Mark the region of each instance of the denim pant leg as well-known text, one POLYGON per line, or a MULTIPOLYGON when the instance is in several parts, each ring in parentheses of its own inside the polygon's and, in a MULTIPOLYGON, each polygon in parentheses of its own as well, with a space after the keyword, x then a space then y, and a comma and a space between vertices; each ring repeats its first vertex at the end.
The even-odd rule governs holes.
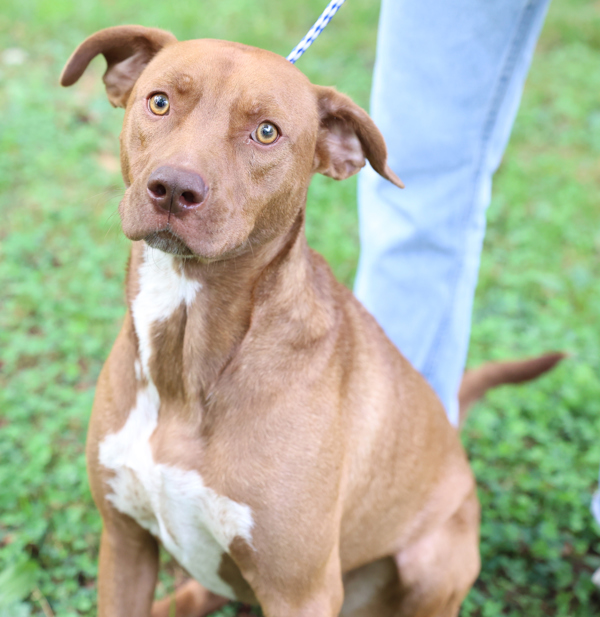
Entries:
POLYGON ((519 105, 522 89, 550 0, 382 0, 377 53, 370 112, 387 141, 390 166, 406 184, 406 189, 399 190, 367 167, 359 177, 359 209, 361 253, 354 292, 402 352, 422 372, 439 395, 453 424, 458 420, 457 392, 467 356, 472 306, 485 227, 485 212, 490 200, 492 175, 499 165, 519 105))

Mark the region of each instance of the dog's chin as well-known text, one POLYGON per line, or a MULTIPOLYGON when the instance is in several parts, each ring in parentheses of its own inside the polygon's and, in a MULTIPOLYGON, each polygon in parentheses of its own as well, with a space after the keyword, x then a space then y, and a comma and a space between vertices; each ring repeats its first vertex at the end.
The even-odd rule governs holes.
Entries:
POLYGON ((171 254, 183 258, 193 258, 203 263, 210 263, 226 260, 237 257, 241 254, 247 252, 252 253, 247 240, 237 245, 231 247, 219 245, 215 246, 205 242, 200 241, 196 242, 190 242, 191 247, 174 231, 170 229, 164 229, 152 232, 140 238, 127 236, 134 240, 142 239, 151 247, 157 249, 165 253, 171 254))
POLYGON ((195 255, 188 246, 177 236, 170 231, 166 230, 153 232, 144 238, 145 241, 150 247, 155 248, 163 252, 175 255, 181 257, 192 257, 195 255))

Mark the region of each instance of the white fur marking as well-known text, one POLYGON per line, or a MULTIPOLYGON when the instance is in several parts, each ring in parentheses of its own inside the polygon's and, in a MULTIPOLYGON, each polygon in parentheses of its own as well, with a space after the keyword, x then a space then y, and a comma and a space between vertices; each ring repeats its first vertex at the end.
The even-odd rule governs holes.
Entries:
POLYGON ((136 378, 138 382, 142 380, 142 373, 141 364, 140 362, 137 358, 134 362, 134 370, 136 378))
POLYGON ((144 260, 139 269, 139 292, 132 304, 132 314, 135 328, 138 338, 142 372, 146 379, 150 379, 148 364, 152 349, 151 328, 154 323, 168 319, 179 307, 183 302, 188 307, 192 304, 197 293, 202 288, 199 281, 189 279, 183 274, 181 262, 176 261, 174 256, 145 245, 144 260))
POLYGON ((150 440, 157 426, 160 403, 159 394, 150 376, 148 365, 152 350, 150 333, 153 323, 166 319, 184 302, 189 307, 201 286, 198 282, 187 279, 180 270, 176 270, 172 256, 147 247, 144 262, 140 268, 140 290, 132 305, 133 318, 139 342, 141 363, 136 362, 136 374, 143 374, 149 383, 138 390, 135 404, 124 426, 116 433, 107 436, 100 444, 99 457, 101 465, 113 471, 115 475, 107 482, 113 491, 107 497, 117 510, 134 518, 139 524, 161 540, 164 546, 191 575, 207 588, 218 594, 235 599, 234 590, 218 576, 222 556, 236 536, 251 544, 253 523, 251 508, 219 494, 205 485, 199 473, 154 462, 150 440))
POLYGON ((100 464, 116 473, 108 483, 113 491, 108 497, 117 510, 128 515, 161 540, 164 546, 191 575, 213 592, 235 599, 234 591, 219 577, 218 572, 222 557, 235 537, 241 537, 251 545, 253 521, 251 509, 217 493, 205 485, 199 473, 154 462, 149 440, 157 425, 159 400, 155 387, 151 385, 139 391, 135 405, 122 429, 106 437, 100 445, 100 464))

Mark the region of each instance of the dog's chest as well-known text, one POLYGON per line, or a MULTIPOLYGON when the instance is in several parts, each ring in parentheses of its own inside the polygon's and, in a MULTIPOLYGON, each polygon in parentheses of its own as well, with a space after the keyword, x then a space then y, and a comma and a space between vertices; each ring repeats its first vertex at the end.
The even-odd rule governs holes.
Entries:
POLYGON ((156 263, 145 261, 146 272, 141 272, 140 292, 133 304, 133 315, 140 346, 140 366, 135 368, 139 375, 136 401, 123 427, 118 431, 105 437, 100 444, 99 455, 101 465, 112 472, 107 498, 117 510, 131 517, 160 540, 164 546, 190 574, 211 591, 235 599, 234 591, 219 575, 223 557, 234 538, 240 537, 250 544, 253 522, 251 508, 218 493, 206 485, 198 471, 182 469, 155 461, 151 445, 151 437, 159 428, 160 395, 149 374, 148 363, 151 352, 150 327, 158 320, 168 318, 169 314, 190 297, 190 287, 185 280, 172 280, 181 276, 174 271, 165 270, 162 263, 158 273, 151 270, 156 263), (165 288, 156 277, 170 277, 165 288), (164 289, 169 293, 168 298, 155 297, 164 289))
POLYGON ((136 405, 120 432, 107 436, 100 446, 100 463, 115 473, 108 483, 111 490, 108 497, 117 510, 130 516, 162 542, 164 546, 189 573, 211 591, 235 599, 234 591, 219 576, 223 555, 235 537, 241 537, 250 543, 253 522, 250 508, 219 494, 205 485, 200 473, 154 462, 149 439, 156 428, 157 416, 154 397, 146 388, 138 393, 136 405))

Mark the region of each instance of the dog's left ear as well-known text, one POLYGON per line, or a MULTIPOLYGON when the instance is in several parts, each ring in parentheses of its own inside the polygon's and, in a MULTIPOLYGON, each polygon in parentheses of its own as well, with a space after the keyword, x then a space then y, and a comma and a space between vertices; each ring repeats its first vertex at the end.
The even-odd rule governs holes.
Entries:
POLYGON ((383 137, 373 121, 365 111, 357 105, 347 96, 329 87, 315 86, 320 118, 320 125, 315 154, 315 171, 339 180, 345 179, 357 173, 368 161, 376 172, 400 188, 404 188, 404 184, 389 167, 387 163, 387 150, 383 137))

